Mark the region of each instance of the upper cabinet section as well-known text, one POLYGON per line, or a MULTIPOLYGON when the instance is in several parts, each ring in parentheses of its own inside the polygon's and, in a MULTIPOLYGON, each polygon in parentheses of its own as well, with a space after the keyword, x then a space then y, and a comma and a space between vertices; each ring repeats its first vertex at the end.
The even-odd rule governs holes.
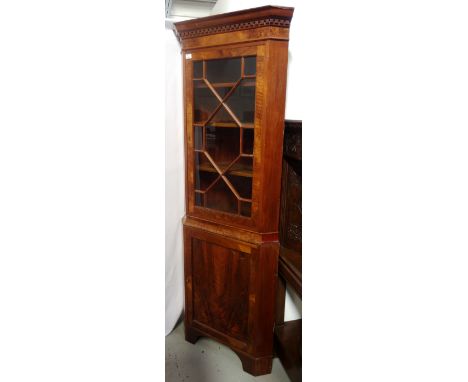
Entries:
POLYGON ((175 32, 181 43, 183 50, 189 50, 214 46, 250 42, 269 39, 282 40, 289 40, 289 28, 294 9, 289 7, 269 6, 262 7, 250 9, 175 23, 175 32))
POLYGON ((281 168, 287 69, 289 28, 294 8, 266 6, 247 10, 176 23, 175 29, 182 46, 185 115, 187 216, 269 234, 278 232, 278 222, 281 179, 281 168))

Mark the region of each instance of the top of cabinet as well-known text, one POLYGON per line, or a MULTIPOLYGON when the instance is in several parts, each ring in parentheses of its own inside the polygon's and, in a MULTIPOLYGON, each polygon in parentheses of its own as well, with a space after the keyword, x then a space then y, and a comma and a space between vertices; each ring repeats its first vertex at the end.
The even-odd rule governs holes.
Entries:
POLYGON ((217 45, 223 45, 235 43, 272 39, 289 40, 289 26, 295 9, 291 7, 271 6, 263 6, 239 11, 221 14, 174 23, 174 30, 177 37, 181 43, 183 49, 189 49, 217 45))

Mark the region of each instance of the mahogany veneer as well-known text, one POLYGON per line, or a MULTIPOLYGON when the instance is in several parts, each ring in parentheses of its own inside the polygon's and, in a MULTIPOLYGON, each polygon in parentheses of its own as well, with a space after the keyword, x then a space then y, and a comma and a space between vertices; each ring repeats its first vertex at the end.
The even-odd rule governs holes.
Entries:
POLYGON ((289 29, 293 8, 267 6, 247 10, 176 23, 175 30, 182 47, 184 84, 186 179, 186 215, 184 219, 185 321, 186 340, 193 343, 201 336, 208 336, 229 346, 240 357, 244 370, 254 375, 271 373, 279 248, 278 230, 280 207, 281 172, 289 29))

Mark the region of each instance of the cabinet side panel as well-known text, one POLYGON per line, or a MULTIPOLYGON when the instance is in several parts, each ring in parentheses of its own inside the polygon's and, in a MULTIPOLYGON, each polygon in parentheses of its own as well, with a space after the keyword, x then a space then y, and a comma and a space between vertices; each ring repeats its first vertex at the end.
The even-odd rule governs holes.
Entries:
POLYGON ((193 287, 192 278, 192 258, 191 254, 192 250, 191 245, 191 230, 184 226, 183 230, 184 234, 184 267, 185 297, 184 315, 185 321, 186 331, 187 327, 191 326, 193 317, 193 295, 192 291, 193 287))
POLYGON ((280 201, 282 156, 286 87, 288 52, 288 43, 285 41, 268 41, 266 45, 265 72, 264 105, 263 116, 262 147, 262 178, 261 182, 262 190, 260 193, 260 202, 259 227, 261 232, 278 232, 280 201))
POLYGON ((255 339, 253 353, 258 357, 271 355, 273 351, 273 334, 275 318, 276 298, 276 288, 278 264, 279 247, 279 243, 269 243, 261 246, 258 253, 255 271, 255 278, 253 288, 256 292, 256 299, 255 310, 251 314, 253 318, 252 329, 255 334, 255 339))

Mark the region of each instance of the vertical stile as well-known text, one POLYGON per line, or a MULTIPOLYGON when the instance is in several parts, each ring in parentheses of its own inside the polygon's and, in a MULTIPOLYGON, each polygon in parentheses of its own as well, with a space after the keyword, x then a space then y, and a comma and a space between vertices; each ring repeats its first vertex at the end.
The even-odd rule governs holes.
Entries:
POLYGON ((243 128, 244 127, 240 126, 240 154, 242 155, 244 151, 243 148, 243 128))
POLYGON ((204 125, 200 128, 202 128, 202 150, 205 151, 206 149, 206 142, 205 131, 206 129, 204 125))
POLYGON ((202 136, 203 146, 203 150, 206 151, 206 123, 204 123, 203 126, 202 136))

